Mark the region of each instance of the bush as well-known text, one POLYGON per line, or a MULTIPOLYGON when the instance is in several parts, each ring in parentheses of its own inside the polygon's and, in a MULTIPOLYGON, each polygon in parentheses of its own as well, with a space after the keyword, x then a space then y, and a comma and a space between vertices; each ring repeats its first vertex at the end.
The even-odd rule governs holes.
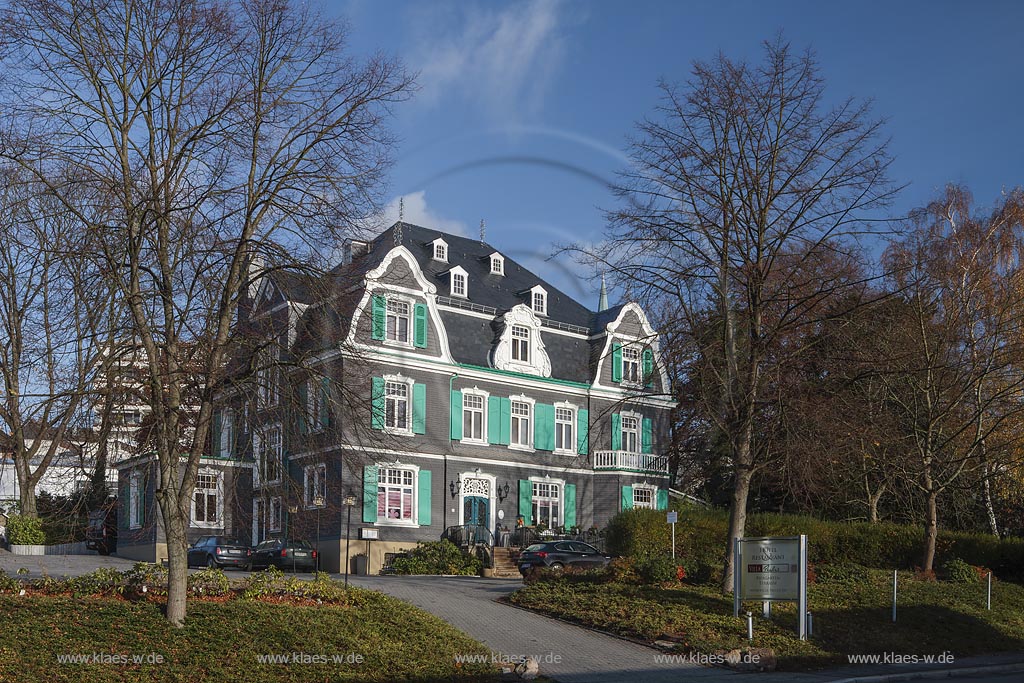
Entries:
POLYGON ((231 591, 230 582, 222 569, 205 568, 197 572, 189 575, 187 579, 189 593, 194 595, 217 596, 227 595, 231 591))
POLYGON ((137 562, 132 568, 124 572, 126 592, 137 595, 145 593, 151 593, 155 595, 167 595, 169 577, 167 568, 162 565, 143 562, 137 562))
POLYGON ((817 580, 824 584, 857 585, 863 585, 871 582, 871 575, 869 569, 861 564, 850 562, 836 562, 817 566, 816 570, 817 580))
POLYGON ((21 581, 16 578, 8 576, 5 570, 0 569, 0 593, 21 591, 19 590, 23 587, 21 581))
POLYGON ((625 583, 635 583, 639 582, 640 578, 637 572, 637 567, 636 560, 631 557, 618 557, 611 560, 606 569, 606 575, 608 579, 614 582, 625 583))
POLYGON ((636 570, 642 582, 648 584, 657 584, 680 580, 679 571, 680 564, 670 556, 663 555, 646 558, 637 562, 636 570))
POLYGON ((33 518, 17 515, 9 517, 7 525, 7 535, 9 544, 22 545, 39 545, 45 543, 45 535, 42 529, 42 522, 37 518, 33 518))
POLYGON ((723 568, 721 563, 715 563, 713 564, 698 558, 684 558, 682 561, 682 566, 685 572, 685 582, 693 584, 706 584, 719 583, 721 579, 723 568))
POLYGON ((951 558, 944 563, 943 568, 943 572, 946 580, 955 583, 961 583, 965 584, 979 582, 978 574, 974 567, 959 558, 951 558))
POLYGON ((407 556, 396 558, 392 565, 396 574, 407 575, 419 574, 476 575, 480 573, 482 566, 480 559, 473 555, 464 552, 450 541, 445 539, 440 541, 419 543, 415 549, 408 551, 407 556))
POLYGON ((671 550, 671 528, 665 521, 665 512, 648 509, 630 509, 622 512, 612 518, 606 530, 606 550, 613 555, 643 559, 669 554, 671 550))
POLYGON ((125 575, 113 568, 100 568, 90 573, 67 579, 64 583, 66 588, 76 596, 105 595, 122 593, 124 589, 125 575))

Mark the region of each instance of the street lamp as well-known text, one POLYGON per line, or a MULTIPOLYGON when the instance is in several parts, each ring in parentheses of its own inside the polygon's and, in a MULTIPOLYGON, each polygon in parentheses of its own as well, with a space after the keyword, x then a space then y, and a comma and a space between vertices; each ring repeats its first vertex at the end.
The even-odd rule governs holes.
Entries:
POLYGON ((349 572, 351 559, 350 552, 351 528, 351 512, 356 503, 356 498, 352 495, 345 495, 343 502, 348 509, 346 532, 346 552, 345 575, 345 587, 348 588, 349 572))
POLYGON ((313 500, 314 505, 317 509, 317 520, 316 543, 316 551, 315 566, 317 573, 319 570, 320 550, 319 546, 320 536, 320 516, 321 510, 325 503, 323 495, 316 495, 313 500))

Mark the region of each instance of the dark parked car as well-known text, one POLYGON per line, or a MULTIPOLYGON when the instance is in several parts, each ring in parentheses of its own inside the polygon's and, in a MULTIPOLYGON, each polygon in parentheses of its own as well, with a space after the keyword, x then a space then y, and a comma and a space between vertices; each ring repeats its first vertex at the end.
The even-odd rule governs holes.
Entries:
POLYGON ((187 551, 188 566, 203 566, 214 568, 229 566, 243 568, 248 564, 252 551, 249 546, 234 537, 220 536, 202 536, 187 551))
POLYGON ((533 544, 525 549, 521 554, 518 562, 520 573, 525 574, 533 568, 549 568, 556 571, 570 565, 581 568, 588 569, 606 567, 610 559, 592 546, 578 541, 561 540, 533 544))
POLYGON ((89 512, 86 533, 86 548, 95 550, 101 555, 108 555, 116 549, 117 541, 117 514, 115 506, 108 506, 101 509, 89 512))
POLYGON ((296 540, 268 539, 259 544, 253 551, 250 560, 250 569, 261 569, 270 566, 274 566, 283 570, 307 571, 311 572, 315 570, 317 553, 307 541, 296 540))

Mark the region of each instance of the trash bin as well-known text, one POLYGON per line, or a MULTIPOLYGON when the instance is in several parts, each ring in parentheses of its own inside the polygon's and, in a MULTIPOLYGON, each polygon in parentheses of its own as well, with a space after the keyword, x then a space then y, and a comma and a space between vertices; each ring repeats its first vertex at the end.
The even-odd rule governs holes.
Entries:
POLYGON ((354 573, 357 575, 364 576, 368 575, 368 556, 360 554, 354 557, 355 567, 354 573))

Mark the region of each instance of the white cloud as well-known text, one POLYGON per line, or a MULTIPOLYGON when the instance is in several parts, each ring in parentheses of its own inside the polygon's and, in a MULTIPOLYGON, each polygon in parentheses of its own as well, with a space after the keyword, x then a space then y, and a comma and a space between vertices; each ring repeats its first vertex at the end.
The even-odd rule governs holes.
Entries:
POLYGON ((459 221, 445 218, 432 211, 427 204, 425 190, 421 190, 393 198, 372 221, 372 229, 374 233, 378 233, 389 227, 399 220, 401 202, 401 212, 404 222, 441 231, 464 236, 468 234, 466 225, 459 221))
POLYGON ((480 105, 502 123, 511 123, 538 112, 565 55, 565 35, 562 29, 561 2, 554 0, 532 0, 498 8, 488 5, 482 8, 461 4, 441 11, 434 10, 428 15, 422 10, 416 13, 413 34, 415 38, 410 63, 413 68, 419 70, 420 100, 433 105, 444 97, 454 94, 471 106, 480 105))

